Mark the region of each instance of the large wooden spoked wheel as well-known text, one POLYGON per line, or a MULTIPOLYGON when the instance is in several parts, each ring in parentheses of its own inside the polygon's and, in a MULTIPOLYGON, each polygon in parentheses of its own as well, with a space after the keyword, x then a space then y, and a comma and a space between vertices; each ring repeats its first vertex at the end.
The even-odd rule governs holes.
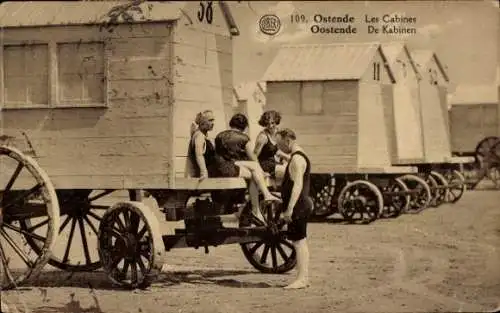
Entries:
POLYGON ((102 265, 108 277, 114 284, 129 289, 149 287, 160 273, 163 265, 165 253, 159 223, 151 209, 143 203, 132 201, 120 202, 110 207, 104 215, 99 226, 98 245, 98 251, 102 265))
POLYGON ((475 151, 476 160, 482 165, 482 164, 485 160, 490 158, 492 153, 494 153, 493 150, 496 144, 500 143, 500 137, 490 136, 481 140, 477 145, 475 151))
POLYGON ((436 199, 437 199, 439 195, 438 184, 435 178, 429 173, 430 174, 426 174, 424 179, 428 186, 429 186, 431 194, 431 198, 430 200, 429 207, 437 207, 436 203, 437 205, 436 199))
POLYGON ((378 187, 369 181, 358 180, 350 182, 341 190, 338 200, 339 213, 343 216, 344 219, 350 223, 355 223, 360 222, 364 224, 368 224, 372 222, 382 215, 383 211, 383 196, 378 187))
POLYGON ((441 174, 440 173, 435 171, 431 171, 430 175, 434 180, 435 181, 437 186, 435 188, 434 196, 432 200, 433 204, 437 207, 438 207, 444 203, 445 203, 448 196, 449 189, 448 188, 448 182, 446 178, 441 174))
POLYGON ((286 237, 286 232, 284 229, 284 224, 279 220, 281 211, 280 207, 275 203, 266 203, 262 202, 260 207, 261 212, 265 219, 265 223, 257 219, 250 214, 251 210, 249 202, 240 216, 239 227, 243 228, 254 227, 261 227, 266 228, 265 234, 259 241, 240 244, 242 250, 245 257, 253 267, 263 273, 272 274, 280 274, 285 273, 291 270, 295 267, 297 261, 295 248, 292 244, 286 237))
MULTIPOLYGON (((394 218, 398 216, 403 212, 407 211, 410 204, 410 194, 403 194, 399 195, 394 195, 384 196, 384 208, 381 216, 385 218, 394 218)), ((408 192, 408 188, 402 180, 398 178, 394 178, 396 179, 391 180, 387 186, 383 188, 382 193, 387 192, 408 192)))
POLYGON ((0 185, 2 189, 0 195, 0 274, 2 290, 14 288, 37 276, 49 259, 58 234, 59 224, 59 208, 56 193, 48 176, 34 160, 13 147, 0 146, 0 185), (25 241, 26 237, 38 242, 40 253, 36 253, 25 241), (28 229, 22 229, 21 224, 29 222, 33 226, 28 229))
POLYGON ((405 213, 415 214, 420 212, 428 207, 431 201, 432 197, 429 185, 427 184, 425 180, 415 175, 408 174, 401 177, 400 178, 405 184, 407 186, 410 193, 410 204, 407 209, 405 213))
POLYGON ((498 141, 498 142, 494 144, 494 145, 491 150, 489 169, 488 176, 493 182, 495 184, 495 188, 499 188, 500 186, 500 137, 498 141))
POLYGON ((317 217, 319 218, 328 216, 334 214, 334 207, 335 203, 334 195, 335 187, 329 184, 324 186, 320 190, 316 191, 312 198, 314 207, 312 214, 313 217, 317 217))
POLYGON ((336 206, 336 202, 334 198, 335 184, 332 176, 324 174, 316 174, 311 176, 311 181, 310 196, 313 202, 313 207, 312 218, 322 218, 326 217, 335 213, 336 206))
MULTIPOLYGON (((60 269, 73 272, 92 271, 99 269, 101 265, 97 251, 97 245, 98 227, 103 215, 110 206, 97 202, 115 190, 101 190, 93 192, 93 190, 57 190, 62 219, 62 223, 59 230, 58 244, 54 246, 49 264, 60 269)), ((26 240, 37 253, 40 253, 41 249, 38 242, 27 236, 26 240)), ((21 223, 21 227, 26 230, 33 227, 28 221, 21 223)))
POLYGON ((462 196, 467 189, 465 177, 457 170, 445 171, 444 176, 448 183, 448 191, 447 196, 445 200, 448 203, 456 203, 462 196))

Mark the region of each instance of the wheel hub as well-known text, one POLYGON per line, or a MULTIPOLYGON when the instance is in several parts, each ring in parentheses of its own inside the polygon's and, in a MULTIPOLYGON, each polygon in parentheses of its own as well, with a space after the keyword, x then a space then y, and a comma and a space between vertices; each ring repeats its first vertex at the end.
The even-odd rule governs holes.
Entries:
POLYGON ((352 202, 352 207, 356 208, 357 209, 361 209, 365 207, 368 201, 367 201, 366 197, 362 196, 357 196, 350 200, 351 204, 352 202))
POLYGON ((90 202, 85 199, 78 201, 73 205, 69 209, 67 213, 69 215, 73 217, 74 218, 78 218, 86 216, 90 210, 91 206, 90 202))
POLYGON ((130 233, 126 233, 119 237, 116 242, 115 245, 118 254, 126 258, 130 258, 136 255, 137 253, 138 245, 138 241, 135 236, 135 235, 130 233))

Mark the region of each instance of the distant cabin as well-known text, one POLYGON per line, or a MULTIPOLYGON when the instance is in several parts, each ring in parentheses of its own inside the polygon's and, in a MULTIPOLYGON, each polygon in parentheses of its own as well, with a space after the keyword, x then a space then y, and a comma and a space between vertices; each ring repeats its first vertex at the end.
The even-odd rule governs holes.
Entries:
POLYGON ((175 188, 176 181, 185 175, 186 158, 191 124, 197 112, 207 109, 214 110, 216 121, 214 133, 227 128, 227 119, 232 112, 232 37, 239 33, 227 4, 222 1, 170 2, 144 2, 133 8, 126 2, 7 2, 0 5, 0 19, 2 26, 0 92, 2 106, 3 132, 17 137, 19 145, 26 144, 21 134, 24 130, 31 141, 39 163, 48 173, 56 187, 73 188, 175 188))
POLYGON ((459 153, 470 152, 475 151, 477 144, 486 137, 493 136, 500 136, 499 88, 494 84, 489 85, 458 85, 454 93, 450 95, 449 100, 451 107, 449 111, 452 152, 459 153))
POLYGON ((262 78, 266 83, 266 109, 274 109, 282 113, 282 127, 291 127, 297 134, 299 142, 311 158, 312 170, 316 173, 348 172, 356 169, 367 168, 385 168, 391 165, 387 128, 385 122, 382 88, 394 84, 393 72, 385 65, 387 61, 379 43, 342 43, 318 45, 290 45, 281 48, 262 78))
POLYGON ((250 82, 242 83, 234 87, 234 93, 236 105, 234 113, 241 113, 246 115, 249 121, 249 136, 254 143, 257 137, 262 128, 258 123, 258 122, 264 110, 266 103, 265 93, 266 91, 266 86, 265 82, 256 81, 250 82))
POLYGON ((393 164, 415 164, 423 161, 424 157, 423 134, 419 96, 418 82, 419 76, 416 66, 405 43, 401 42, 388 42, 382 44, 382 50, 387 59, 388 65, 394 75, 395 83, 384 95, 384 104, 386 105, 387 119, 387 123, 390 135, 389 138, 391 146, 393 164))
POLYGON ((451 157, 451 151, 449 127, 448 115, 447 90, 449 79, 443 65, 435 53, 429 50, 414 50, 410 52, 421 78, 419 82, 419 94, 423 135, 424 153, 426 162, 444 162, 445 159, 451 157))

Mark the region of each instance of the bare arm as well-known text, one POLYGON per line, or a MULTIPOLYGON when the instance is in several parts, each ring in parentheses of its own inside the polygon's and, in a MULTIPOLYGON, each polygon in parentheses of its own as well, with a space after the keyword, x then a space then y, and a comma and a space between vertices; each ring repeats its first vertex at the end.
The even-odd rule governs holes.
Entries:
POLYGON ((254 150, 252 148, 252 142, 250 141, 249 140, 245 146, 245 149, 246 153, 250 160, 257 162, 258 162, 258 159, 254 152, 254 150))
POLYGON ((290 155, 283 152, 284 151, 278 150, 276 153, 276 154, 279 158, 283 159, 287 162, 291 161, 290 160, 290 155))
POLYGON ((262 132, 257 136, 256 143, 254 150, 254 154, 257 156, 259 156, 264 145, 267 143, 268 139, 266 135, 262 132))
POLYGON ((293 214, 293 210, 298 200, 303 187, 303 176, 305 172, 307 164, 305 160, 301 157, 296 157, 290 160, 290 168, 289 166, 291 180, 294 182, 290 198, 287 209, 287 211, 290 215, 293 214))
POLYGON ((201 177, 208 177, 208 173, 206 163, 205 165, 205 160, 203 155, 205 151, 205 146, 206 144, 204 136, 201 135, 203 134, 197 133, 194 138, 195 152, 196 160, 200 170, 201 177))

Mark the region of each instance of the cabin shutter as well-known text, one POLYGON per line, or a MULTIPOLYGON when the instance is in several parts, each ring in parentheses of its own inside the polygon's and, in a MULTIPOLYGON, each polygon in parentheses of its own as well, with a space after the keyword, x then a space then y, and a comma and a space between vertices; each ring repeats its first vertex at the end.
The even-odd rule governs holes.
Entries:
POLYGON ((14 45, 4 46, 3 55, 4 81, 4 105, 20 107, 34 105, 48 105, 49 92, 48 83, 48 44, 27 44, 25 45, 14 45))
POLYGON ((77 106, 83 104, 104 104, 104 44, 96 41, 91 43, 62 43, 57 45, 58 65, 58 104, 62 106, 77 106))

